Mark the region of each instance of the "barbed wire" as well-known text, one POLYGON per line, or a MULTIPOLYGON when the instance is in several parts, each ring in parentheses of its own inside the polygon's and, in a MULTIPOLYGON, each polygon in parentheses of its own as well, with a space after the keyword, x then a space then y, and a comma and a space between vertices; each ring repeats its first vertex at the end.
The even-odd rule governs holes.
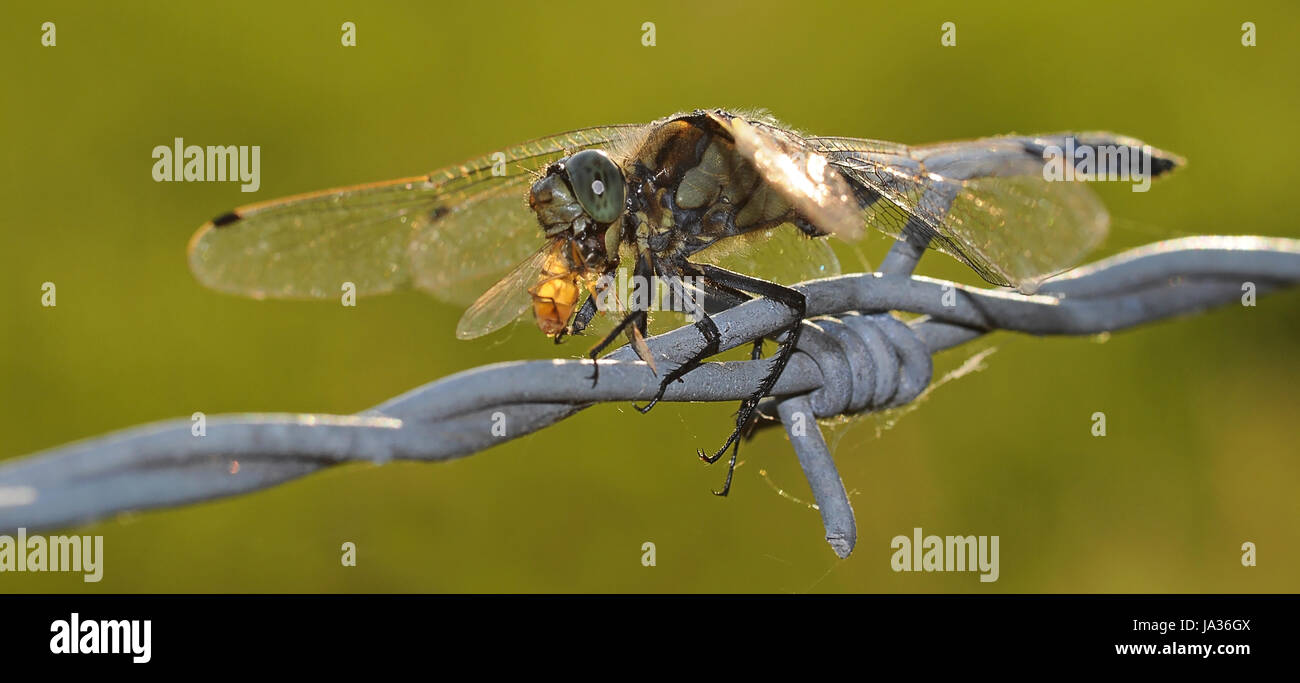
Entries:
MULTIPOLYGON (((844 275, 795 285, 807 298, 808 314, 797 350, 759 411, 783 424, 813 492, 832 550, 846 558, 857 540, 853 511, 816 419, 896 407, 915 399, 932 380, 932 355, 999 329, 1037 335, 1085 335, 1114 331, 1239 300, 1253 287, 1256 296, 1300 282, 1300 240, 1257 237, 1193 237, 1148 245, 1078 269, 1044 283, 1036 295, 979 288, 909 274, 922 250, 916 244, 897 243, 878 272, 844 275), (905 323, 889 311, 920 314, 905 323)), ((0 530, 63 527, 126 512, 193 503, 267 488, 336 465, 353 462, 440 461, 463 457, 541 429, 600 402, 650 400, 658 390, 659 376, 626 346, 601 359, 598 385, 592 386, 590 360, 540 360, 497 363, 461 372, 424 385, 359 414, 241 414, 172 420, 144 425, 42 451, 0 465, 0 530)), ((769 360, 706 362, 667 388, 663 401, 737 401, 747 398, 768 371, 769 360)), ((768 299, 756 299, 714 315, 723 351, 772 335, 789 325, 789 309, 768 299)), ((707 340, 690 324, 646 340, 662 374, 705 347, 707 340)))

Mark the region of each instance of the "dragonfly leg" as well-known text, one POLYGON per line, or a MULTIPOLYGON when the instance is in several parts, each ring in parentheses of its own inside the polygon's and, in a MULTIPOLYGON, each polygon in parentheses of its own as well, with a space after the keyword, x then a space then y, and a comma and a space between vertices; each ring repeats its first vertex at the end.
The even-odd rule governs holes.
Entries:
MULTIPOLYGON (((705 359, 718 353, 721 339, 720 333, 704 307, 694 305, 689 297, 682 295, 682 305, 690 307, 700 318, 694 325, 701 333, 707 342, 699 353, 684 362, 669 373, 661 384, 655 397, 646 406, 632 406, 643 414, 648 413, 662 398, 671 382, 680 381, 683 376, 701 365, 705 359)), ((724 310, 750 299, 742 291, 713 282, 708 282, 703 289, 706 300, 722 306, 717 310, 724 310)), ((751 354, 752 361, 761 358, 762 339, 754 341, 754 348, 751 354)))
MULTIPOLYGON (((732 452, 729 460, 727 473, 723 487, 720 491, 712 491, 715 495, 722 496, 728 495, 733 479, 738 456, 740 442, 739 437, 745 430, 740 413, 744 411, 751 400, 753 405, 748 407, 752 414, 757 405, 757 399, 751 399, 742 403, 738 417, 737 430, 732 436, 731 448, 732 452)), ((754 341, 751 351, 751 360, 760 360, 762 352, 763 341, 761 338, 754 341)), ((709 463, 716 462, 722 451, 715 454, 711 461, 700 451, 699 455, 709 463)), ((722 450, 726 450, 725 444, 722 450)))
POLYGON ((634 326, 638 330, 646 330, 648 317, 645 310, 637 310, 631 312, 626 316, 599 342, 589 351, 588 356, 593 362, 593 373, 591 377, 593 387, 597 386, 599 369, 597 358, 602 351, 606 348, 620 335, 634 326))
POLYGON ((711 318, 704 316, 693 325, 699 330, 706 340, 706 344, 700 351, 665 375, 655 396, 644 406, 632 405, 637 410, 643 414, 647 413, 661 400, 670 384, 675 381, 680 381, 683 376, 701 365, 703 360, 718 353, 721 336, 717 327, 711 318))
POLYGON ((561 343, 566 336, 581 334, 589 324, 597 311, 596 297, 590 294, 587 299, 574 315, 572 322, 558 333, 554 338, 554 341, 557 345, 561 343))
MULTIPOLYGON (((775 283, 726 270, 715 266, 691 264, 704 276, 716 284, 766 297, 784 305, 796 314, 793 322, 781 331, 780 347, 772 359, 771 368, 753 394, 742 403, 738 411, 734 430, 721 447, 710 456, 701 450, 696 451, 699 457, 710 464, 717 462, 728 449, 732 449, 727 476, 721 491, 714 491, 715 495, 724 496, 729 492, 738 455, 739 438, 753 417, 760 400, 769 393, 784 370, 797 344, 806 310, 806 300, 803 294, 793 289, 775 283)), ((761 353, 762 339, 756 341, 751 353, 751 358, 756 359, 761 353)))

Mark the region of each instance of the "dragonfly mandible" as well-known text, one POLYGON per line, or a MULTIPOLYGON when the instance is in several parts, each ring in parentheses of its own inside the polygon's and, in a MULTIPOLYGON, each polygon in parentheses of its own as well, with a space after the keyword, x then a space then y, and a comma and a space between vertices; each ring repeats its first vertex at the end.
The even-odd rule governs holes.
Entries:
MULTIPOLYGON (((189 265, 202 284, 220 291, 260 298, 324 298, 336 296, 342 282, 352 282, 360 295, 414 287, 451 303, 471 303, 457 324, 456 335, 466 340, 494 332, 531 311, 540 330, 557 341, 585 330, 601 307, 612 274, 626 263, 637 276, 691 281, 699 300, 682 295, 708 345, 662 376, 658 395, 638 411, 649 411, 669 386, 718 350, 719 331, 708 316, 758 294, 790 308, 792 325, 772 336, 780 342, 767 375, 738 411, 735 427, 721 448, 698 456, 712 464, 731 448, 730 466, 720 496, 729 491, 742 432, 786 365, 797 343, 806 305, 801 293, 781 283, 708 262, 717 246, 760 234, 759 242, 781 240, 792 260, 814 265, 835 259, 820 237, 858 238, 869 228, 950 254, 991 283, 1032 291, 1045 279, 1077 265, 1106 235, 1109 217, 1102 203, 1083 182, 1051 182, 1044 172, 1046 151, 1117 149, 1146 156, 1151 178, 1183 165, 1182 159, 1134 139, 1103 132, 998 137, 915 146, 858 138, 805 136, 764 115, 714 109, 678 114, 646 124, 599 126, 542 138, 424 175, 305 194, 241 207, 202 225, 189 244, 189 265)), ((621 334, 654 367, 643 340, 649 331, 645 302, 614 298, 622 319, 589 353, 592 360, 621 334)))

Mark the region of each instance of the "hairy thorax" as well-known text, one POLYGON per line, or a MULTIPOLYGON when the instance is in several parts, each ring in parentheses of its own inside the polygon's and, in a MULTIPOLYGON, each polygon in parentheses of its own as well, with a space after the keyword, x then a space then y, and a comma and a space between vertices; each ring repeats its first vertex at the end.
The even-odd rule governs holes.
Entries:
POLYGON ((734 141, 710 117, 696 114, 671 120, 651 132, 632 158, 629 176, 630 210, 624 220, 624 238, 661 259, 691 255, 722 239, 796 220, 796 214, 776 190, 764 183, 758 171, 736 148, 734 141))

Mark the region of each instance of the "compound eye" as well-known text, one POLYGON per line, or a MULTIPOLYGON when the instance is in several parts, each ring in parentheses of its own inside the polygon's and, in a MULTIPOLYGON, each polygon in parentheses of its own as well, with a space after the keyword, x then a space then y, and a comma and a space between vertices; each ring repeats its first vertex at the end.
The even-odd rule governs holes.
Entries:
POLYGON ((576 153, 564 163, 572 190, 585 211, 597 223, 613 223, 621 214, 625 206, 626 184, 621 170, 605 152, 598 150, 586 150, 576 153))

